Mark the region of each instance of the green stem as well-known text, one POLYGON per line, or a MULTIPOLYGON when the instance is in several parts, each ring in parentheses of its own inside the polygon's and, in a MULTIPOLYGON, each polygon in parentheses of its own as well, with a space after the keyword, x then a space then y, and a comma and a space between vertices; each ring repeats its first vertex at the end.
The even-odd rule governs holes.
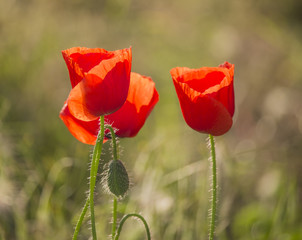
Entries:
POLYGON ((75 229, 72 240, 76 240, 81 226, 85 215, 87 211, 89 204, 89 197, 88 197, 84 206, 82 210, 81 214, 79 218, 76 226, 75 229))
MULTIPOLYGON (((116 137, 114 130, 111 125, 106 125, 105 128, 109 129, 111 133, 112 144, 113 152, 113 160, 116 161, 118 160, 119 156, 118 152, 118 148, 117 144, 116 137)), ((118 198, 114 197, 113 202, 113 209, 112 216, 113 220, 112 225, 112 238, 113 240, 116 232, 117 216, 117 199, 118 198)))
POLYGON ((113 240, 116 232, 117 216, 117 199, 118 198, 114 197, 113 202, 113 214, 112 212, 113 216, 112 229, 112 238, 113 240))
POLYGON ((120 223, 115 237, 114 240, 118 240, 122 229, 123 225, 128 218, 132 217, 136 217, 140 219, 143 223, 145 227, 148 240, 151 240, 151 236, 150 231, 148 225, 146 221, 141 215, 137 214, 128 214, 126 215, 122 218, 122 219, 120 223))
POLYGON ((104 135, 104 116, 100 116, 100 130, 97 137, 96 143, 94 147, 92 160, 90 172, 90 189, 89 196, 90 208, 91 228, 92 232, 93 240, 96 240, 97 238, 95 225, 94 204, 94 193, 96 181, 96 177, 97 175, 99 162, 101 155, 103 143, 104 135))
POLYGON ((113 126, 107 125, 106 124, 105 128, 109 129, 111 133, 112 142, 113 152, 113 158, 114 160, 118 160, 119 156, 118 152, 118 148, 117 144, 116 137, 114 130, 112 127, 113 126))
POLYGON ((211 203, 210 222, 209 236, 209 240, 213 240, 214 239, 215 225, 216 219, 216 215, 217 205, 216 207, 217 199, 217 175, 216 159, 215 146, 214 137, 211 135, 209 135, 211 151, 212 171, 212 196, 211 203))

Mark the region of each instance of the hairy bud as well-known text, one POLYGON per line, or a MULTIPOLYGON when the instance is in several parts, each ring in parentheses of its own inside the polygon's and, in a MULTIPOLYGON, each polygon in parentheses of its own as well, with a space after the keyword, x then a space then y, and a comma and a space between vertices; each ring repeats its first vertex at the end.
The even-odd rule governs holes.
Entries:
POLYGON ((112 160, 109 164, 107 175, 107 184, 110 192, 116 196, 119 197, 123 197, 128 190, 129 188, 129 178, 126 169, 123 164, 120 160, 112 160))

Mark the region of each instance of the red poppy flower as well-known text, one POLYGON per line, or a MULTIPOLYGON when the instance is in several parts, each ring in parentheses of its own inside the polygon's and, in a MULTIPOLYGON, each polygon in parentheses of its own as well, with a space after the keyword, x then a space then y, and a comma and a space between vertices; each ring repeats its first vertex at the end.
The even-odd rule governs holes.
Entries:
MULTIPOLYGON (((112 124, 113 128, 117 129, 116 134, 119 137, 135 137, 144 124, 147 118, 158 101, 159 97, 158 93, 155 88, 155 85, 151 78, 140 75, 136 73, 131 73, 130 85, 127 99, 122 107, 114 113, 105 116, 105 122, 112 124)), ((99 129, 99 121, 98 119, 90 121, 83 121, 78 119, 70 113, 67 103, 65 104, 60 113, 60 117, 64 122, 73 136, 83 143, 94 145, 96 140, 99 129)))
POLYGON ((99 116, 109 114, 119 109, 124 103, 127 97, 130 80, 131 65, 132 55, 131 48, 114 51, 109 51, 97 48, 93 49, 78 47, 62 51, 63 56, 68 67, 72 89, 67 100, 68 107, 71 114, 80 120, 86 121, 90 121, 98 118, 99 116))
POLYGON ((234 114, 234 90, 233 86, 234 70, 234 65, 226 62, 218 67, 203 67, 199 69, 191 69, 184 67, 180 67, 174 68, 170 71, 183 114, 185 120, 190 127, 198 132, 211 134, 217 136, 224 134, 231 128, 233 122, 232 118, 234 114))

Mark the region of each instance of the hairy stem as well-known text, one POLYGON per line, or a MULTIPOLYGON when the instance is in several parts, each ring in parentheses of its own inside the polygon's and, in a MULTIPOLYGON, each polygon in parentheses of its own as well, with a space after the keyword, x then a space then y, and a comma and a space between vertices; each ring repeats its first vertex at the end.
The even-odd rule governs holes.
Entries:
POLYGON ((113 154, 113 158, 114 160, 118 160, 119 156, 118 147, 115 133, 113 128, 111 127, 113 126, 107 125, 106 124, 105 128, 109 129, 111 134, 112 142, 113 154))
POLYGON ((135 214, 128 214, 123 217, 121 221, 117 230, 116 236, 115 236, 114 240, 118 240, 122 229, 123 225, 128 218, 133 217, 139 218, 143 223, 146 231, 147 237, 148 240, 151 240, 151 236, 150 231, 148 225, 146 221, 141 215, 137 214, 133 213, 135 214))
POLYGON ((113 214, 112 229, 112 238, 113 240, 116 232, 117 216, 117 199, 118 198, 114 197, 113 202, 113 211, 112 216, 113 214))
POLYGON ((217 201, 217 174, 215 146, 214 137, 211 135, 209 135, 211 152, 212 172, 212 195, 211 204, 210 221, 209 236, 209 240, 213 240, 214 239, 215 225, 216 221, 216 217, 217 205, 216 207, 217 201))
MULTIPOLYGON (((116 136, 114 130, 111 125, 106 125, 105 128, 109 129, 111 134, 112 143, 113 153, 113 160, 116 161, 118 160, 119 156, 118 151, 118 147, 116 139, 116 136)), ((112 222, 112 238, 113 240, 116 232, 117 216, 117 199, 114 195, 113 203, 112 222)))
POLYGON ((76 240, 80 229, 85 215, 87 211, 89 204, 89 197, 88 197, 85 204, 83 208, 80 216, 76 225, 75 230, 73 235, 72 240, 76 240))
POLYGON ((96 240, 97 238, 95 225, 94 204, 94 193, 98 168, 99 162, 101 155, 103 143, 104 135, 104 116, 100 116, 100 130, 97 137, 96 143, 94 147, 90 172, 90 187, 89 196, 90 208, 91 228, 92 232, 93 240, 96 240))

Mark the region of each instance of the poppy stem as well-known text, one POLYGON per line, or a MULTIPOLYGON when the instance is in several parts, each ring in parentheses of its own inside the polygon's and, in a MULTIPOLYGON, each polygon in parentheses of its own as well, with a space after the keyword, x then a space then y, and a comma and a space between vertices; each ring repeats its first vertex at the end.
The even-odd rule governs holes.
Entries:
MULTIPOLYGON (((111 125, 106 125, 105 128, 110 130, 112 142, 113 154, 113 160, 116 161, 118 160, 119 156, 118 147, 116 139, 116 136, 114 130, 111 125)), ((113 218, 112 223, 112 238, 113 240, 116 232, 117 218, 117 207, 118 201, 117 203, 117 199, 114 195, 113 203, 113 207, 112 218, 113 218)))
POLYGON ((86 213, 89 205, 89 197, 88 197, 85 204, 83 208, 80 216, 76 225, 75 230, 73 235, 72 240, 76 240, 81 226, 86 213))
POLYGON ((113 128, 111 127, 113 126, 107 125, 106 124, 105 128, 110 130, 112 142, 113 154, 113 160, 118 160, 119 156, 118 147, 115 133, 113 128))
POLYGON ((97 137, 96 143, 94 147, 90 172, 90 185, 89 200, 91 224, 91 228, 92 232, 93 240, 96 240, 97 238, 95 225, 94 204, 94 193, 96 181, 97 171, 98 173, 98 167, 101 155, 103 143, 104 135, 104 116, 100 116, 100 130, 97 137))
POLYGON ((214 239, 215 225, 216 221, 216 217, 217 205, 216 207, 217 201, 217 174, 216 159, 215 146, 214 137, 211 135, 209 135, 210 146, 211 152, 211 157, 210 159, 212 163, 212 190, 211 207, 209 216, 210 218, 209 238, 209 240, 213 240, 214 239))
POLYGON ((122 218, 116 233, 114 240, 118 240, 122 229, 123 225, 128 218, 133 217, 140 219, 143 223, 146 231, 147 237, 148 240, 151 240, 151 236, 149 228, 147 223, 145 219, 139 214, 132 213, 134 214, 128 214, 126 215, 122 218))
POLYGON ((117 218, 117 199, 114 195, 113 204, 113 211, 112 215, 113 213, 112 229, 112 240, 113 240, 116 232, 117 218))

